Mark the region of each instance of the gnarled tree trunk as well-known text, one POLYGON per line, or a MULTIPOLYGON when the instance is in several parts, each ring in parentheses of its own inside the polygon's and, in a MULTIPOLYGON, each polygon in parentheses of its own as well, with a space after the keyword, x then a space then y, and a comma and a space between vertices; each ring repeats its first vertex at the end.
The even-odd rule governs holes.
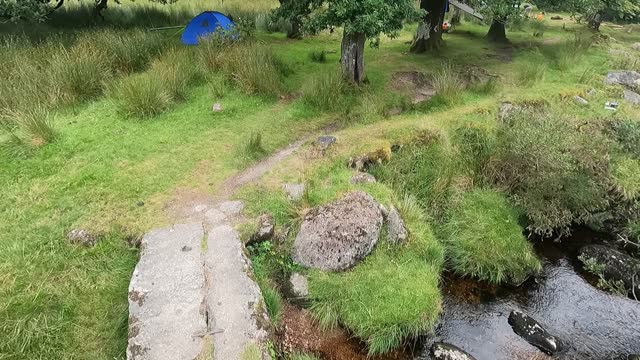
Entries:
POLYGON ((445 0, 421 0, 420 8, 428 12, 427 13, 422 24, 418 27, 418 31, 410 49, 411 52, 418 53, 422 53, 431 50, 437 50, 443 45, 442 34, 442 24, 444 20, 445 0))
POLYGON ((487 34, 488 39, 493 42, 508 42, 506 35, 505 24, 504 19, 493 19, 491 26, 487 34))
POLYGON ((589 18, 589 22, 588 24, 591 29, 595 31, 599 32, 600 27, 601 23, 601 19, 602 17, 600 13, 597 13, 595 14, 589 18))
POLYGON ((342 71, 344 78, 348 81, 360 84, 364 79, 364 48, 366 37, 364 33, 347 33, 345 32, 343 36, 341 50, 341 59, 342 71))
POLYGON ((290 39, 301 39, 302 37, 301 29, 301 25, 300 21, 296 18, 292 18, 290 21, 291 28, 289 29, 287 33, 287 37, 290 39))

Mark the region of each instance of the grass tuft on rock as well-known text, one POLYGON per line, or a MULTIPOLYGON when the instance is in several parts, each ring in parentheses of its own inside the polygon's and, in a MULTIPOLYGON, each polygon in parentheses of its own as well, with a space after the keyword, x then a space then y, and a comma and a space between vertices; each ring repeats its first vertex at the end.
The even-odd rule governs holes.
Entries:
POLYGON ((453 209, 449 220, 445 227, 445 232, 447 236, 444 240, 448 262, 452 269, 461 275, 468 276, 495 283, 503 283, 509 281, 515 283, 519 283, 525 280, 528 276, 541 270, 541 264, 534 252, 532 246, 523 235, 523 230, 518 223, 518 214, 510 205, 506 197, 497 191, 489 190, 475 190, 464 195, 461 200, 453 209))

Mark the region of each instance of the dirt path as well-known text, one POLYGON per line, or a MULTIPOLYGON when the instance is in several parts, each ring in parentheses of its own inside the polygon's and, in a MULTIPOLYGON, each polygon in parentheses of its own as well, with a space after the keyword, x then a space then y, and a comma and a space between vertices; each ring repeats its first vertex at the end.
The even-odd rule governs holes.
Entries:
POLYGON ((242 202, 229 200, 240 187, 256 181, 276 165, 296 152, 307 139, 295 143, 225 181, 215 196, 188 196, 180 207, 181 211, 175 218, 178 223, 166 228, 152 230, 143 237, 140 260, 134 272, 129 288, 129 341, 127 352, 127 359, 163 360, 224 359, 267 359, 264 343, 268 335, 263 325, 268 323, 259 287, 250 276, 250 262, 245 256, 239 235, 232 225, 243 209, 242 202))

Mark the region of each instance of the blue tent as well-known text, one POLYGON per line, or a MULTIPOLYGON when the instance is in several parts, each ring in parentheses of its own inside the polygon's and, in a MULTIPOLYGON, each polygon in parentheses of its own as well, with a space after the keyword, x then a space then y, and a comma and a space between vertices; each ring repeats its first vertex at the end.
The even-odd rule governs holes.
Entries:
POLYGON ((198 45, 200 39, 208 36, 220 29, 227 30, 231 30, 235 25, 230 18, 221 13, 212 11, 208 11, 200 14, 190 21, 188 25, 186 26, 181 38, 182 43, 189 45, 198 45))

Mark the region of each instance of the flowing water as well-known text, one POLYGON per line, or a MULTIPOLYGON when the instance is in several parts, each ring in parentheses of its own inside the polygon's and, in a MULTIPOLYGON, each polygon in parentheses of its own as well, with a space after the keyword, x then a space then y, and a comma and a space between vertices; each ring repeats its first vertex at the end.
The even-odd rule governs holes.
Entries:
MULTIPOLYGON (((640 302, 635 300, 607 293, 593 286, 588 275, 584 274, 576 257, 577 245, 599 241, 594 235, 583 231, 559 245, 547 240, 538 250, 545 263, 543 274, 518 288, 496 288, 489 285, 452 277, 445 281, 444 292, 444 312, 434 340, 451 343, 467 351, 478 360, 548 359, 548 357, 514 333, 507 320, 511 310, 519 310, 531 316, 545 326, 549 332, 570 345, 568 350, 552 358, 557 359, 625 359, 627 355, 640 353, 640 302)), ((428 352, 431 341, 425 344, 425 350, 415 359, 430 359, 428 352)))

